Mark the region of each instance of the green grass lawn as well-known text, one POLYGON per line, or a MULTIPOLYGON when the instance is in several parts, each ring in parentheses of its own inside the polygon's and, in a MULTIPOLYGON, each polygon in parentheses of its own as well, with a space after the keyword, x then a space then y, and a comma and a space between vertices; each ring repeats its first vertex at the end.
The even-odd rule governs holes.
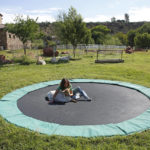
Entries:
MULTIPOLYGON (((124 54, 123 57, 125 61, 124 63, 112 64, 94 64, 95 57, 88 56, 83 56, 81 60, 75 61, 70 61, 69 63, 55 64, 48 63, 46 66, 35 65, 36 60, 34 60, 32 64, 28 65, 12 64, 4 65, 0 65, 0 98, 6 94, 18 88, 19 88, 36 83, 53 80, 61 79, 65 77, 70 79, 75 78, 105 79, 114 80, 118 80, 142 85, 150 88, 150 52, 137 52, 132 55, 124 54)), ((80 138, 57 136, 49 136, 35 132, 30 131, 27 129, 21 128, 9 123, 0 116, 0 150, 38 150, 70 150, 74 149, 79 150, 84 149, 88 150, 111 149, 132 149, 150 149, 150 130, 135 134, 127 136, 100 137, 90 138, 80 138)), ((2 54, 6 55, 10 59, 15 55, 21 53, 19 51, 12 53, 9 51, 0 51, 0 55, 2 54)), ((47 62, 51 58, 45 58, 47 62)))

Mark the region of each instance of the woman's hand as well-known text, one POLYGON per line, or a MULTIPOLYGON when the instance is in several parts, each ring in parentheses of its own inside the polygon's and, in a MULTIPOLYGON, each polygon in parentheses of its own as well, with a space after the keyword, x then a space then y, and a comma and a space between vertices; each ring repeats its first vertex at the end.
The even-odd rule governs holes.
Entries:
POLYGON ((67 88, 64 92, 65 96, 70 96, 70 90, 68 89, 67 88))
POLYGON ((72 96, 73 94, 72 90, 69 88, 67 89, 66 89, 63 91, 66 97, 67 96, 72 96))

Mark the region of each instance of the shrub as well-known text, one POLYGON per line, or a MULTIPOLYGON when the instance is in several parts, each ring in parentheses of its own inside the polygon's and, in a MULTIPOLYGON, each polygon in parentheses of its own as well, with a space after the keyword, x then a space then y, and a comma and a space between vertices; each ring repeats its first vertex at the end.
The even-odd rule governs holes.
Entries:
POLYGON ((150 34, 146 33, 142 33, 144 34, 137 34, 134 40, 135 46, 139 48, 146 48, 150 47, 150 34))
POLYGON ((19 57, 14 57, 13 60, 15 63, 20 63, 22 65, 28 65, 32 63, 31 59, 27 56, 23 56, 19 57))
POLYGON ((104 42, 105 45, 122 45, 121 41, 117 38, 119 37, 108 35, 106 35, 106 38, 104 42))
POLYGON ((32 62, 29 57, 25 56, 24 57, 23 55, 21 64, 24 65, 29 65, 31 62, 32 64, 32 62))

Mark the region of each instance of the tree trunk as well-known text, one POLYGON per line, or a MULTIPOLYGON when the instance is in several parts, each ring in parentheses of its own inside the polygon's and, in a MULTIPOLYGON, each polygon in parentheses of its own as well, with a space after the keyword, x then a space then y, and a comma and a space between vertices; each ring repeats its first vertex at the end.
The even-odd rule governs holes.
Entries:
POLYGON ((24 55, 26 55, 26 43, 23 44, 24 50, 24 55))
POLYGON ((73 55, 75 59, 75 57, 76 53, 75 55, 76 46, 73 46, 73 55))

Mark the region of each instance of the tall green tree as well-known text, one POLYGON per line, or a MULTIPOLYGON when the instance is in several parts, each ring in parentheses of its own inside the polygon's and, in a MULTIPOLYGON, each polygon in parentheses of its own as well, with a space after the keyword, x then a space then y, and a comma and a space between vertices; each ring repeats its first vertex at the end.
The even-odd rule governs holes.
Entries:
POLYGON ((118 38, 119 37, 117 37, 114 35, 108 34, 106 37, 106 38, 103 44, 106 45, 122 45, 122 44, 118 38))
POLYGON ((94 43, 94 40, 92 38, 91 30, 87 28, 85 33, 85 37, 81 40, 83 40, 82 43, 87 44, 85 45, 92 44, 94 43))
POLYGON ((24 53, 26 56, 26 51, 27 43, 28 41, 32 41, 38 36, 39 26, 37 23, 37 19, 35 20, 28 17, 25 19, 21 16, 17 16, 14 21, 16 22, 13 24, 7 24, 6 26, 6 30, 9 31, 9 32, 14 34, 19 37, 19 39, 23 42, 24 48, 24 53))
POLYGON ((144 23, 144 25, 143 25, 137 29, 137 32, 141 34, 145 33, 149 33, 150 35, 150 23, 144 23))
POLYGON ((135 43, 135 46, 139 48, 149 48, 150 46, 150 34, 146 33, 140 34, 138 33, 134 39, 135 43))
POLYGON ((135 46, 134 39, 136 35, 137 32, 134 30, 130 30, 127 34, 127 45, 131 46, 131 47, 135 46))
POLYGON ((94 38, 95 44, 103 44, 106 38, 106 35, 110 32, 110 28, 109 30, 106 26, 102 25, 97 25, 99 26, 96 26, 91 29, 92 36, 93 40, 94 38))
POLYGON ((127 35, 121 32, 118 32, 115 36, 119 39, 122 45, 127 45, 127 35))
POLYGON ((87 28, 85 23, 84 23, 81 15, 77 13, 76 9, 72 7, 70 7, 68 13, 63 13, 58 16, 57 25, 57 34, 62 41, 66 44, 71 43, 73 46, 73 53, 75 58, 75 52, 77 45, 78 44, 83 43, 86 38, 86 40, 89 39, 85 37, 89 36, 88 32, 89 32, 87 28))

